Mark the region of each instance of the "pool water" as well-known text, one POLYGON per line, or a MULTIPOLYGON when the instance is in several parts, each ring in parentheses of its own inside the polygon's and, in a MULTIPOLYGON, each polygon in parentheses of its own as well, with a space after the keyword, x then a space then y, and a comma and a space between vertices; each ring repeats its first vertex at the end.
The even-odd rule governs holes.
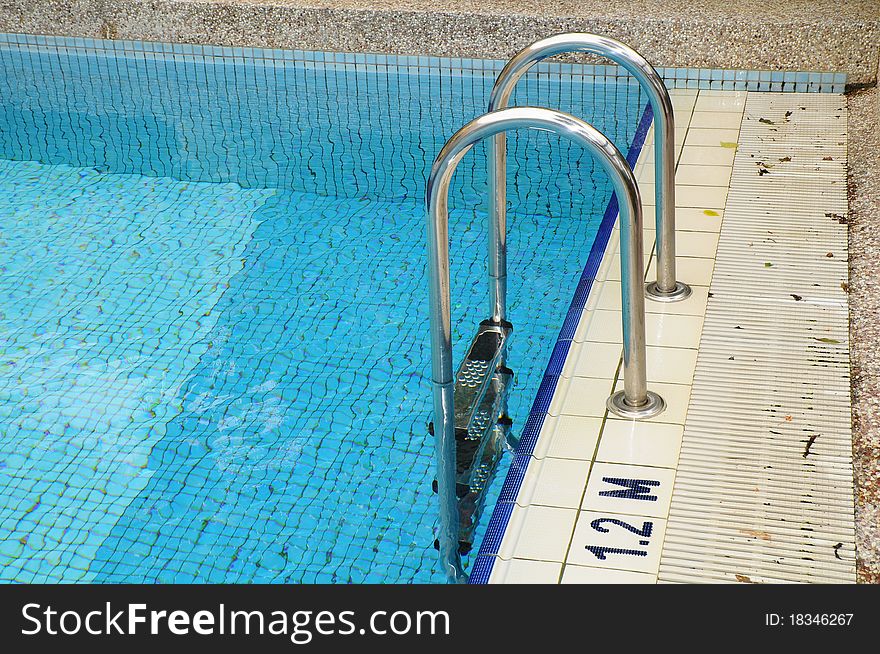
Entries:
MULTIPOLYGON (((423 189, 429 165, 447 136, 485 108, 497 66, 494 62, 357 57, 127 43, 9 36, 0 37, 0 580, 10 582, 442 582, 435 549, 436 497, 432 492, 433 443, 426 429, 431 407, 423 189)), ((525 420, 610 194, 597 168, 581 149, 544 134, 530 132, 511 136, 510 147, 510 316, 515 326, 510 359, 517 380, 509 403, 515 431, 525 420)), ((451 201, 453 308, 457 360, 485 312, 485 150, 480 146, 459 166, 451 201)), ((568 69, 530 74, 514 97, 519 104, 544 102, 592 120, 626 153, 645 103, 627 79, 596 79, 568 69)))

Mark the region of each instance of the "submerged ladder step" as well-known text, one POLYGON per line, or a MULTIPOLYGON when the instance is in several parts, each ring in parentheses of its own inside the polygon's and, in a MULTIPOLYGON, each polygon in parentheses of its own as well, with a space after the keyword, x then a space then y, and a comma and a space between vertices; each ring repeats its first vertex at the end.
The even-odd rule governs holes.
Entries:
POLYGON ((476 420, 479 424, 480 412, 483 408, 483 401, 497 377, 496 372, 503 358, 507 339, 512 330, 510 323, 504 322, 499 324, 486 320, 481 323, 467 354, 460 365, 455 378, 454 405, 454 422, 457 435, 460 431, 469 432, 476 420))
MULTIPOLYGON (((459 552, 465 554, 472 548, 475 529, 485 504, 485 492, 501 459, 508 447, 512 422, 506 414, 506 397, 513 380, 513 371, 504 365, 507 341, 513 326, 506 321, 496 322, 486 320, 481 322, 468 350, 456 373, 454 389, 454 419, 456 446, 456 493, 459 511, 459 552)), ((433 422, 429 428, 433 435, 433 422)))

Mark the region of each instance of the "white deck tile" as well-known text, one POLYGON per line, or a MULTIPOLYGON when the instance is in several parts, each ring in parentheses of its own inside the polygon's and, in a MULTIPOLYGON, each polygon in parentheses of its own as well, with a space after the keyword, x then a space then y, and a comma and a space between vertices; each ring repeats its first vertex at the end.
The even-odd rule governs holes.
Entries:
POLYGON ((689 146, 683 149, 680 161, 680 166, 691 165, 732 167, 735 155, 735 149, 716 146, 689 146))
POLYGON ((574 565, 566 565, 563 574, 561 583, 566 584, 656 584, 656 575, 621 570, 586 567, 574 565))
POLYGON ((677 169, 675 177, 677 185, 708 186, 729 186, 732 169, 727 166, 719 165, 709 166, 700 164, 694 165, 688 165, 680 164, 677 169))
POLYGON ((603 419, 598 417, 591 418, 580 416, 563 415, 558 417, 548 416, 545 421, 541 436, 532 455, 539 459, 547 457, 577 459, 591 461, 594 456, 603 419))
POLYGON ((509 560, 497 559, 493 566, 490 583, 523 584, 558 584, 563 563, 520 559, 513 559, 509 560))
POLYGON ((736 144, 739 134, 739 130, 735 129, 689 129, 684 142, 684 146, 702 146, 725 147, 723 144, 736 144))
POLYGON ((565 384, 565 388, 557 391, 549 411, 551 416, 571 415, 602 418, 605 413, 605 400, 611 393, 614 383, 613 379, 573 377, 565 384))
POLYGON ((677 348, 662 346, 647 346, 646 352, 647 380, 651 382, 687 385, 692 383, 696 366, 697 354, 697 349, 677 348))
MULTIPOLYGON (((683 425, 686 417, 691 393, 691 385, 675 384, 660 382, 653 382, 649 384, 650 390, 660 394, 666 403, 666 409, 658 415, 651 418, 642 419, 642 422, 649 422, 667 423, 683 425)), ((623 386, 622 377, 618 382, 614 390, 621 390, 623 386)), ((609 415, 607 420, 625 420, 613 415, 609 415)))
MULTIPOLYGON (((676 211, 676 232, 691 231, 703 231, 716 233, 720 232, 724 212, 717 209, 687 208, 678 208, 676 211)), ((653 222, 653 211, 650 218, 653 222)))
POLYGON ((502 559, 520 558, 556 562, 563 562, 565 557, 578 510, 572 509, 533 505, 528 507, 514 506, 498 555, 502 559))
POLYGON ((608 420, 603 429, 601 443, 597 455, 597 461, 608 463, 616 463, 674 468, 678 462, 683 430, 683 426, 679 425, 639 421, 608 420))
MULTIPOLYGON (((711 282, 714 266, 714 259, 705 257, 688 257, 679 255, 676 259, 677 274, 678 278, 690 284, 694 285, 709 286, 711 282)), ((656 265, 653 260, 648 269, 647 276, 648 279, 654 279, 656 275, 656 265)))
MULTIPOLYGON (((610 378, 614 376, 613 372, 608 371, 616 371, 618 363, 621 357, 621 346, 613 343, 604 343, 588 342, 577 348, 569 356, 563 369, 563 377, 570 377, 574 376, 583 377, 591 377, 610 378)), ((611 287, 613 283, 609 282, 604 284, 601 293, 605 293, 605 288, 611 287)), ((617 289, 619 294, 619 283, 615 283, 617 289)))
MULTIPOLYGON (((706 304, 708 297, 708 286, 692 286, 692 296, 677 302, 661 302, 646 298, 646 313, 690 315, 702 316, 705 312, 706 304)), ((621 306, 621 283, 616 281, 607 281, 602 286, 596 307, 598 309, 619 311, 621 306)))
POLYGON ((743 113, 741 110, 728 112, 716 111, 703 111, 698 108, 692 113, 690 124, 690 129, 723 129, 738 130, 741 122, 743 113))
POLYGON ((580 504, 582 493, 590 468, 590 460, 552 458, 548 457, 532 461, 529 465, 517 498, 517 503, 521 505, 537 505, 567 508, 577 508, 580 504))

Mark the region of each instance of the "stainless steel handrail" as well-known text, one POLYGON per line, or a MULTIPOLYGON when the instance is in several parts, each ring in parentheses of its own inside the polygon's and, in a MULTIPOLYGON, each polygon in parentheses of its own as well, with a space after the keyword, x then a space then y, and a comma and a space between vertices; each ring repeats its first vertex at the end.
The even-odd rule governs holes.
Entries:
POLYGON ((608 398, 609 408, 629 417, 649 417, 662 411, 665 405, 663 399, 647 389, 646 373, 644 273, 641 202, 635 178, 625 159, 609 139, 587 123, 568 114, 544 108, 520 107, 501 110, 480 116, 465 125, 448 140, 433 163, 426 189, 426 207, 428 234, 430 309, 434 426, 440 518, 439 550, 449 581, 458 582, 466 580, 458 550, 458 509, 455 489, 456 449, 454 426, 454 380, 452 352, 448 212, 448 191, 456 167, 472 146, 479 141, 511 129, 528 128, 550 131, 578 142, 598 159, 611 181, 620 205, 621 224, 620 235, 624 389, 608 398))
MULTIPOLYGON (((663 301, 678 301, 692 294, 688 285, 676 280, 675 259, 675 158, 673 109, 670 97, 660 76, 642 56, 624 44, 606 37, 585 33, 566 33, 552 36, 529 45, 510 59, 497 78, 490 96, 489 112, 506 108, 516 84, 531 66, 548 57, 569 52, 583 52, 601 55, 617 63, 633 74, 647 93, 655 117, 655 172, 657 260, 657 279, 646 286, 646 293, 652 299, 663 301)), ((494 320, 504 319, 506 311, 506 136, 503 132, 496 135, 488 151, 489 183, 489 250, 490 308, 494 320)))

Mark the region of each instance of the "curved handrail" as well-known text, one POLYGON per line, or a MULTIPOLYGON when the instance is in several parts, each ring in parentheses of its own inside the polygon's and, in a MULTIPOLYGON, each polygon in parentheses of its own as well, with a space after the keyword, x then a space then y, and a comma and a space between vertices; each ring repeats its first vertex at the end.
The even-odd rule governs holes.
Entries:
MULTIPOLYGON (((506 108, 515 86, 528 69, 543 59, 569 52, 583 52, 601 55, 617 63, 634 75, 648 95, 655 119, 655 170, 657 261, 657 280, 648 285, 647 292, 652 299, 671 301, 683 299, 692 293, 688 286, 676 280, 675 261, 675 198, 674 181, 675 167, 674 120, 672 103, 663 81, 651 65, 633 49, 613 39, 588 33, 564 33, 545 38, 526 47, 509 60, 497 78, 490 96, 488 112, 506 108)), ((499 132, 489 150, 489 220, 490 242, 489 250, 490 304, 493 319, 504 319, 506 310, 506 135, 499 132)))
POLYGON ((438 491, 440 502, 440 519, 439 550, 449 581, 462 581, 466 579, 458 552, 458 513, 455 489, 456 457, 454 425, 454 378, 452 353, 448 213, 448 192, 452 177, 459 162, 476 142, 510 129, 529 128, 550 131, 579 143, 599 160, 611 181, 621 207, 620 237, 624 390, 609 397, 609 405, 634 417, 654 416, 665 407, 662 398, 647 390, 645 363, 645 301, 643 287, 644 273, 641 202, 636 181, 624 157, 607 137, 584 121, 563 112, 533 107, 517 107, 485 114, 467 123, 448 140, 434 161, 427 184, 426 201, 428 240, 433 399, 438 491))

